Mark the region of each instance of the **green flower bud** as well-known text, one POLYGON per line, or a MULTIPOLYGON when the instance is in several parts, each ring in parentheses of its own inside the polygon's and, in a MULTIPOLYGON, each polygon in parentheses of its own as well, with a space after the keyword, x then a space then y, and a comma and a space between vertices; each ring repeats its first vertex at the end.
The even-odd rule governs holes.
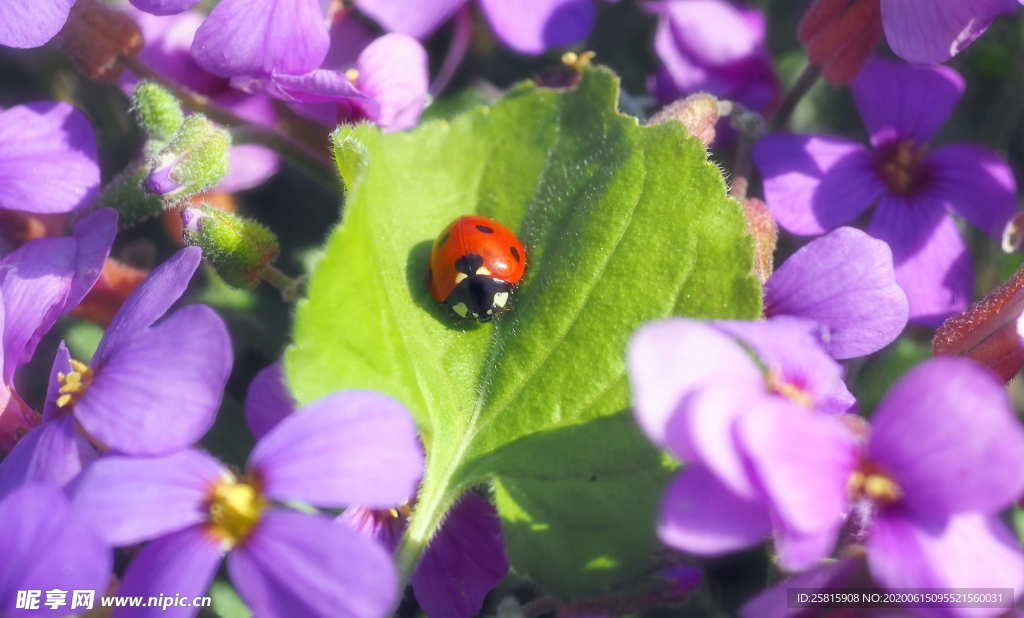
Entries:
POLYGON ((105 186, 97 202, 98 207, 110 207, 116 209, 119 215, 119 223, 121 228, 128 228, 136 224, 160 213, 164 206, 163 200, 158 196, 147 192, 141 187, 143 182, 149 174, 147 166, 140 161, 129 166, 105 186))
POLYGON ((132 96, 132 109, 139 124, 144 130, 149 138, 163 145, 181 128, 184 120, 184 114, 177 98, 169 91, 153 82, 143 81, 136 88, 132 96))
POLYGON ((179 129, 165 146, 150 159, 150 173, 143 184, 147 192, 160 196, 165 203, 177 203, 211 187, 221 180, 228 171, 231 137, 227 130, 214 124, 200 113, 186 117, 179 129))
POLYGON ((259 282, 266 269, 276 259, 280 248, 275 234, 266 227, 256 221, 204 205, 197 207, 187 207, 182 210, 184 240, 189 245, 200 246, 206 259, 226 282, 235 287, 253 287, 259 282))

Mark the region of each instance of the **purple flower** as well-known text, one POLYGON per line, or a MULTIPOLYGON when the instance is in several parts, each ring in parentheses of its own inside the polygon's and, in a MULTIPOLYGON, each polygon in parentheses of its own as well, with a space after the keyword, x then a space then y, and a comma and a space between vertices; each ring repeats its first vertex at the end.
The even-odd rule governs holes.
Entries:
POLYGON ((814 135, 772 134, 757 143, 753 157, 763 176, 767 203, 781 226, 796 234, 815 236, 854 219, 874 204, 867 232, 892 247, 897 280, 908 296, 911 321, 932 325, 965 308, 974 278, 969 255, 949 211, 964 217, 996 238, 1016 209, 1016 187, 1010 167, 992 151, 970 145, 943 146, 928 153, 927 143, 948 117, 964 88, 959 75, 947 67, 917 67, 873 59, 853 84, 855 100, 871 137, 871 148, 838 138, 814 135))
POLYGON ((111 572, 112 560, 110 549, 80 515, 71 509, 67 499, 58 488, 35 484, 20 488, 0 500, 0 521, 4 522, 5 532, 0 538, 0 553, 3 557, 0 567, 0 614, 7 616, 23 614, 16 611, 19 591, 37 590, 41 593, 36 610, 25 614, 67 615, 69 605, 58 611, 48 611, 42 591, 57 589, 67 591, 69 604, 72 591, 91 591, 95 605, 105 589, 111 572))
POLYGON ((756 110, 766 110, 778 95, 778 84, 764 42, 766 28, 763 14, 758 10, 740 8, 724 0, 671 0, 667 2, 653 2, 646 6, 659 17, 654 44, 661 66, 651 82, 651 88, 660 103, 668 103, 693 92, 705 91, 722 98, 734 100, 756 110))
POLYGON ((332 47, 323 67, 302 75, 276 74, 262 78, 240 77, 233 80, 234 85, 251 92, 261 92, 293 104, 293 108, 299 113, 331 127, 341 123, 352 123, 369 120, 388 130, 403 130, 415 125, 427 101, 428 83, 428 57, 421 44, 411 37, 401 34, 388 34, 373 40, 363 27, 351 18, 339 21, 332 32, 332 47))
POLYGON ((60 238, 44 238, 26 243, 0 260, 0 331, 3 341, 3 351, 0 359, 0 448, 9 452, 23 432, 39 422, 38 415, 25 404, 13 387, 16 369, 31 359, 41 338, 51 329, 58 318, 79 304, 99 276, 116 232, 116 213, 109 209, 103 209, 80 220, 71 236, 60 238))
MULTIPOLYGON (((38 213, 68 212, 88 205, 96 197, 100 182, 100 173, 94 133, 86 117, 71 105, 62 102, 44 101, 12 107, 0 113, 0 208, 38 213)), ((9 23, 3 14, 13 4, 5 1, 0 9, 0 24, 9 23)), ((21 6, 21 1, 14 1, 13 6, 21 6)), ((39 5, 59 4, 45 1, 39 5)))
MULTIPOLYGON (((396 505, 412 492, 422 472, 422 457, 412 419, 401 405, 388 397, 368 391, 349 391, 332 394, 288 416, 257 442, 244 475, 236 476, 215 459, 194 449, 156 458, 105 457, 88 467, 76 487, 74 507, 96 525, 111 545, 122 546, 154 539, 137 554, 124 576, 119 593, 126 595, 180 594, 193 597, 204 593, 225 554, 231 579, 256 616, 322 615, 363 617, 385 615, 397 600, 397 575, 385 548, 322 515, 296 512, 280 504, 294 500, 331 508, 357 503, 383 509, 396 505)), ((192 615, 191 610, 174 608, 171 615, 192 615)), ((152 615, 165 615, 154 608, 152 615)))
POLYGON ((690 464, 669 488, 663 504, 658 536, 673 547, 700 554, 722 554, 755 544, 774 532, 782 564, 796 569, 808 565, 810 549, 826 527, 834 535, 833 526, 845 506, 844 489, 814 484, 814 503, 769 503, 761 478, 765 474, 788 476, 787 482, 810 482, 810 472, 770 460, 761 471, 749 462, 748 446, 741 439, 748 426, 776 422, 799 427, 790 444, 806 445, 791 453, 796 461, 824 456, 817 444, 829 444, 831 458, 853 461, 853 440, 836 415, 851 409, 854 402, 842 382, 840 366, 821 349, 806 321, 777 317, 771 321, 706 323, 683 318, 650 323, 635 333, 629 347, 628 362, 636 419, 652 440, 690 464), (746 349, 756 352, 757 362, 746 349))
POLYGON ((155 15, 173 15, 188 10, 198 2, 198 0, 131 0, 131 3, 140 10, 155 15))
MULTIPOLYGON (((489 503, 472 492, 468 492, 453 508, 426 551, 411 580, 416 599, 426 614, 434 618, 469 618, 479 613, 486 595, 507 573, 508 567, 497 513, 489 503)), ((245 407, 247 424, 256 436, 260 437, 292 414, 295 405, 286 389, 280 363, 275 363, 264 369, 254 378, 247 395, 245 407)), ((393 553, 405 529, 410 510, 407 501, 414 498, 411 492, 402 506, 390 509, 377 509, 350 505, 338 519, 341 524, 377 541, 393 553)))
POLYGON ((881 0, 882 21, 888 43, 894 52, 910 62, 929 64, 944 62, 961 51, 982 34, 997 16, 1019 10, 1021 4, 1016 0, 975 0, 967 3, 962 0, 881 0))
POLYGON ((5 0, 0 6, 0 45, 19 48, 30 48, 42 46, 55 36, 63 27, 76 0, 5 0))
POLYGON ((887 245, 854 228, 841 227, 809 243, 790 256, 767 280, 764 287, 764 313, 767 318, 784 315, 813 320, 826 328, 824 347, 835 359, 846 359, 867 355, 880 349, 898 337, 907 323, 908 305, 906 295, 896 282, 891 251, 887 245))
POLYGON ((232 346, 223 322, 210 307, 195 305, 180 309, 154 325, 185 290, 202 257, 199 248, 187 248, 178 252, 150 274, 126 301, 106 331, 93 358, 88 364, 71 359, 63 348, 56 357, 43 424, 23 439, 4 463, 0 486, 16 484, 19 478, 46 478, 55 483, 67 482, 92 456, 75 430, 79 427, 93 443, 127 454, 160 455, 190 446, 208 430, 215 416, 232 363, 232 346))
MULTIPOLYGON (((593 27, 595 12, 592 0, 521 0, 515 3, 504 0, 480 0, 481 7, 497 37, 512 49, 524 54, 540 54, 552 48, 566 46, 583 40, 593 27)), ((423 38, 432 33, 463 6, 468 0, 422 0, 413 11, 404 0, 357 0, 356 5, 360 10, 373 18, 387 30, 406 34, 418 38, 423 38)))

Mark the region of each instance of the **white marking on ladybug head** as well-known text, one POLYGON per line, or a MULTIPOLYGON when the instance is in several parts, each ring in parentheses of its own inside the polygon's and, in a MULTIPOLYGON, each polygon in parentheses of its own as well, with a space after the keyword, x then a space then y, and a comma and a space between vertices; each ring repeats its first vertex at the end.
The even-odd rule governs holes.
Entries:
POLYGON ((494 294, 493 301, 493 305, 500 308, 504 308, 505 307, 509 297, 509 292, 499 292, 494 294))
POLYGON ((475 274, 480 275, 489 276, 493 273, 485 266, 481 266, 476 270, 475 274))
POLYGON ((464 303, 460 302, 453 306, 452 305, 452 310, 458 315, 463 318, 467 317, 468 311, 468 306, 464 303))
POLYGON ((455 284, 457 285, 467 278, 467 277, 466 273, 458 272, 455 277, 455 284))

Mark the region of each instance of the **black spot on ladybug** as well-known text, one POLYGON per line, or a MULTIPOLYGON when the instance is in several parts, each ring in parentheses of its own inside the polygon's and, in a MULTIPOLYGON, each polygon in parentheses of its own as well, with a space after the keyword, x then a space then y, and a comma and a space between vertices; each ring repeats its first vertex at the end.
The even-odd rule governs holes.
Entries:
POLYGON ((491 234, 494 232, 493 228, 483 225, 479 225, 479 224, 475 226, 477 230, 478 230, 483 233, 487 234, 491 234))
POLYGON ((478 254, 470 253, 458 258, 455 264, 456 270, 467 275, 474 275, 479 268, 483 265, 483 258, 478 254))
POLYGON ((510 246, 510 251, 513 257, 517 262, 521 262, 521 258, 519 253, 516 247, 512 246, 511 248, 510 246))

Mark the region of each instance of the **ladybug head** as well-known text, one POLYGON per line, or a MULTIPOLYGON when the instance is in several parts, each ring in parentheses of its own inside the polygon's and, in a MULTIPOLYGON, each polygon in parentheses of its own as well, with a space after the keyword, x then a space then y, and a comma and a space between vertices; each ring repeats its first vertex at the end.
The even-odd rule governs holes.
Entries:
POLYGON ((493 277, 482 275, 472 275, 463 278, 445 301, 459 317, 471 317, 483 322, 489 321, 496 315, 508 307, 508 301, 514 286, 505 281, 493 277))

